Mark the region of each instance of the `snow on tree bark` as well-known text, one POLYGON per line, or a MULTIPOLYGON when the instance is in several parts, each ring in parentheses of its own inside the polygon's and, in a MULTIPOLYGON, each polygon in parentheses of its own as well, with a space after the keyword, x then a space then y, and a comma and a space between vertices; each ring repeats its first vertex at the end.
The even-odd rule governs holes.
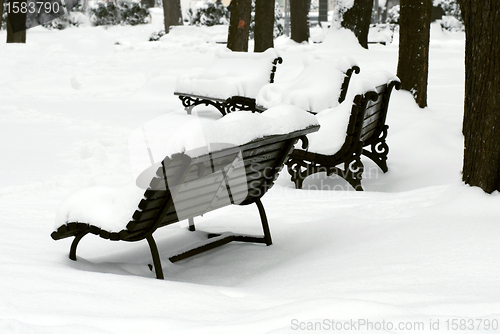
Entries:
POLYGON ((231 5, 230 25, 229 26, 227 47, 233 51, 248 52, 248 46, 249 30, 251 18, 251 0, 232 0, 231 5))
POLYGON ((373 4, 373 0, 355 0, 353 6, 346 11, 343 15, 343 19, 341 23, 341 26, 350 30, 353 31, 359 42, 362 47, 368 49, 368 33, 371 19, 373 4))

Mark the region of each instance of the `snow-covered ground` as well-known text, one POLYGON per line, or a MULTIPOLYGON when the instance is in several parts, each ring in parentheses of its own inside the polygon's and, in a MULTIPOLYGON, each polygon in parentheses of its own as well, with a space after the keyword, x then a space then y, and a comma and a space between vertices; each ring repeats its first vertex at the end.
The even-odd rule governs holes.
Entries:
MULTIPOLYGON (((82 240, 76 263, 67 258, 71 239, 55 242, 50 238, 58 205, 73 191, 93 185, 121 185, 132 180, 127 138, 142 124, 183 107, 173 92, 178 74, 199 73, 223 45, 215 42, 225 39, 225 27, 201 28, 187 27, 176 28, 159 42, 146 42, 152 32, 162 29, 161 11, 157 11, 150 25, 131 27, 90 27, 53 31, 38 27, 28 31, 26 45, 0 44, 0 329, 2 333, 290 333, 305 330, 378 333, 473 332, 498 332, 500 317, 499 263, 500 199, 498 193, 489 195, 461 183, 463 140, 461 132, 464 83, 464 34, 447 34, 434 25, 431 38, 428 109, 418 109, 408 92, 394 91, 388 113, 389 172, 384 174, 365 158, 364 192, 354 192, 340 179, 322 177, 306 180, 304 190, 295 190, 284 170, 276 184, 263 198, 274 242, 272 246, 233 243, 173 265, 166 260, 170 254, 202 236, 186 231, 184 222, 155 232, 166 280, 156 280, 148 267, 151 257, 147 243, 110 242, 91 235, 82 240)), ((298 45, 282 37, 276 41, 276 48, 284 60, 275 80, 285 82, 301 72, 304 58, 312 54, 335 58, 349 55, 358 61, 362 71, 381 70, 397 72, 397 39, 389 46, 371 45, 368 52, 352 44, 349 36, 339 33, 321 37, 322 31, 314 31, 315 38, 325 38, 322 44, 298 45)), ((260 233, 257 208, 233 206, 218 210, 197 219, 200 230, 260 233)), ((0 41, 5 41, 5 31, 0 31, 0 41)))

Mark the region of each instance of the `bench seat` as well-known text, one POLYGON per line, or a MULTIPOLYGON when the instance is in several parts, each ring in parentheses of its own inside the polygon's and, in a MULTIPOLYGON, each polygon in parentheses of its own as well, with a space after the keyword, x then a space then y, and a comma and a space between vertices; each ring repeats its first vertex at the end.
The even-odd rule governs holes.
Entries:
POLYGON ((334 107, 343 102, 345 99, 351 78, 353 73, 359 73, 360 69, 354 60, 347 58, 332 60, 324 59, 316 56, 307 58, 303 69, 296 77, 289 81, 279 83, 267 84, 260 89, 255 99, 252 99, 241 96, 233 96, 225 102, 228 106, 226 112, 242 110, 250 110, 256 112, 262 112, 267 109, 280 104, 290 104, 315 114, 322 110, 334 107))
POLYGON ((262 53, 231 52, 229 49, 221 49, 216 52, 215 57, 211 64, 200 73, 198 74, 179 76, 177 80, 174 95, 178 95, 187 112, 190 113, 194 107, 201 104, 215 106, 224 116, 226 113, 226 106, 225 101, 232 96, 240 96, 248 98, 255 98, 260 89, 265 85, 274 81, 277 65, 282 63, 282 58, 278 56, 275 50, 271 48, 262 53))

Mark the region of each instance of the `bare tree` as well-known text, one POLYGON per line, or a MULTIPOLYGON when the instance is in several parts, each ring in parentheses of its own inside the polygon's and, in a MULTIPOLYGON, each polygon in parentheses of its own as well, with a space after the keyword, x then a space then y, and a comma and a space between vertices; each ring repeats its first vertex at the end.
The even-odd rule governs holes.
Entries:
POLYGON ((256 52, 262 52, 274 46, 273 42, 274 38, 273 34, 274 32, 274 20, 275 0, 256 0, 255 5, 255 17, 254 40, 255 41, 254 50, 256 52))
POLYGON ((227 47, 233 51, 248 52, 248 44, 249 32, 251 17, 251 0, 231 0, 231 9, 230 22, 228 34, 228 40, 227 47))
POLYGON ((427 107, 428 60, 429 49, 432 0, 401 0, 400 5, 400 20, 399 55, 397 74, 401 81, 403 89, 411 92, 420 108, 427 107))
POLYGON ((361 46, 367 49, 368 47, 368 35, 372 12, 373 4, 373 0, 355 0, 353 6, 349 9, 343 14, 343 19, 341 23, 342 27, 353 31, 359 42, 361 46))
POLYGON ((164 19, 165 33, 169 33, 170 26, 182 25, 182 13, 180 0, 162 0, 163 5, 164 19))
POLYGON ((465 144, 463 168, 463 181, 468 185, 480 187, 486 192, 500 191, 500 40, 500 0, 459 0, 466 33, 465 64, 465 94, 463 128, 465 144))

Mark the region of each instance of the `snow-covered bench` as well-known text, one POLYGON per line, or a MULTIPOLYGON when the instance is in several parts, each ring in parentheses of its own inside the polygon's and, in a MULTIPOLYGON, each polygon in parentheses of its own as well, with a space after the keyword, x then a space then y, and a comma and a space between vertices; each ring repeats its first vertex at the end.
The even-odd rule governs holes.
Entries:
POLYGON ((335 174, 343 178, 356 190, 363 190, 361 183, 364 166, 361 160, 361 155, 365 155, 376 163, 384 173, 388 171, 387 158, 389 148, 386 142, 388 127, 385 123, 391 92, 393 88, 399 89, 401 85, 398 78, 386 72, 375 72, 370 80, 360 80, 353 85, 354 93, 350 93, 345 102, 335 108, 327 109, 316 115, 321 127, 320 131, 308 136, 309 144, 308 149, 294 149, 286 165, 292 180, 298 189, 302 188, 303 181, 307 176, 325 171, 328 176, 335 174))
MULTIPOLYGON (((263 243, 270 246, 272 241, 264 208, 260 199, 273 184, 298 139, 302 138, 305 144, 305 135, 319 129, 316 118, 292 106, 280 106, 262 114, 234 113, 218 120, 206 119, 201 121, 210 127, 209 132, 205 134, 208 146, 198 147, 197 133, 190 133, 194 128, 190 122, 178 132, 186 135, 182 138, 174 138, 169 150, 175 152, 145 171, 142 176, 152 174, 146 191, 137 187, 112 189, 101 187, 88 188, 73 194, 61 204, 56 220, 56 229, 51 235, 54 240, 74 237, 70 250, 70 258, 76 261, 76 249, 81 239, 89 233, 111 240, 135 241, 148 240, 157 279, 164 277, 157 245, 152 235, 158 228, 188 219, 190 230, 194 230, 193 217, 233 204, 244 205, 255 203, 259 210, 264 236, 243 235, 228 233, 209 235, 208 241, 169 257, 170 261, 174 262, 233 241, 263 243)), ((144 177, 139 177, 137 183, 143 182, 144 177)), ((183 115, 192 119, 196 117, 183 115)))
POLYGON ((215 106, 224 116, 226 113, 226 100, 233 96, 239 96, 254 99, 261 88, 268 83, 273 83, 277 65, 282 63, 282 58, 271 48, 262 53, 231 52, 229 49, 221 49, 216 52, 214 61, 201 73, 193 75, 186 75, 178 77, 174 94, 178 96, 189 114, 195 106, 202 104, 215 106))
POLYGON ((298 76, 289 81, 281 83, 267 84, 260 89, 255 99, 251 99, 240 96, 233 96, 225 102, 227 106, 226 111, 230 112, 243 109, 261 112, 271 107, 285 103, 294 105, 304 110, 315 113, 325 109, 334 107, 343 102, 346 96, 351 78, 353 73, 359 73, 360 69, 354 60, 349 58, 345 58, 334 60, 326 59, 316 56, 306 58, 304 67, 298 76))

